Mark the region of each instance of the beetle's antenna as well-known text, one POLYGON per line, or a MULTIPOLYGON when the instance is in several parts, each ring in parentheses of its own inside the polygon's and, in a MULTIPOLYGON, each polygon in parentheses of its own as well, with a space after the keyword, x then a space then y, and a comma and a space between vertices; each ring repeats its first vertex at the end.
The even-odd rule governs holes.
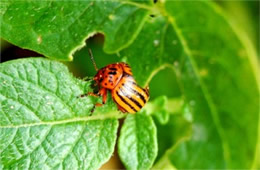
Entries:
POLYGON ((94 60, 94 59, 91 49, 90 48, 88 49, 89 55, 92 61, 96 71, 98 71, 98 69, 94 60))

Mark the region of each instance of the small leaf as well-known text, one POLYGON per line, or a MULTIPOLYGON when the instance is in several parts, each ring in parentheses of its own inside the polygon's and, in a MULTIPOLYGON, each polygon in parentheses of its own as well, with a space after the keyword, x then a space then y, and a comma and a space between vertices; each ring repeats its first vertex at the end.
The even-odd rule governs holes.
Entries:
MULTIPOLYGON (((62 168, 71 169, 96 169, 109 159, 114 149, 116 138, 118 123, 109 112, 105 115, 95 111, 92 116, 88 116, 97 100, 89 96, 80 98, 80 95, 90 91, 90 82, 84 82, 74 78, 63 64, 50 60, 39 58, 31 58, 29 59, 16 60, 4 63, 0 65, 0 132, 0 167, 4 169, 58 169, 62 168), (106 120, 97 120, 99 119, 108 119, 106 120)), ((107 106, 111 108, 106 111, 115 112, 110 102, 107 106)))
POLYGON ((167 97, 165 96, 161 96, 157 98, 156 99, 149 103, 145 106, 146 112, 147 114, 155 116, 160 123, 162 124, 166 124, 168 122, 169 118, 169 114, 166 109, 167 97))
POLYGON ((157 148, 156 129, 155 125, 151 117, 144 114, 137 114, 135 115, 128 115, 124 122, 123 126, 120 132, 119 143, 118 148, 119 146, 119 154, 120 158, 124 164, 127 169, 149 169, 152 165, 154 161, 157 154, 157 148))

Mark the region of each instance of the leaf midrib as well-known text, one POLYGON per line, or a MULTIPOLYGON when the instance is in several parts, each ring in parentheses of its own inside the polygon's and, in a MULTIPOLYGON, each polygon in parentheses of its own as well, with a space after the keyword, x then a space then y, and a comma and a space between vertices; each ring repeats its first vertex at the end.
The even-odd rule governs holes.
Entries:
POLYGON ((164 7, 164 10, 162 14, 164 14, 164 16, 168 18, 168 20, 171 24, 177 35, 182 45, 184 51, 187 55, 187 57, 191 64, 195 76, 196 76, 202 91, 210 110, 210 113, 216 126, 216 128, 220 136, 220 138, 222 142, 222 144, 224 155, 225 160, 229 160, 229 147, 227 142, 226 141, 223 128, 221 126, 220 121, 218 116, 218 112, 210 94, 209 93, 207 87, 204 83, 199 75, 199 74, 196 63, 195 62, 193 59, 193 55, 189 46, 185 39, 180 30, 181 30, 178 25, 175 21, 175 18, 168 13, 164 7))
POLYGON ((31 123, 15 125, 10 125, 0 126, 0 128, 17 128, 28 127, 44 125, 54 125, 63 124, 79 122, 84 122, 93 120, 97 120, 114 119, 119 119, 123 118, 127 116, 127 114, 120 113, 119 111, 110 111, 112 112, 108 112, 105 114, 95 112, 95 115, 90 116, 78 117, 73 118, 69 119, 59 120, 49 121, 41 122, 31 123))

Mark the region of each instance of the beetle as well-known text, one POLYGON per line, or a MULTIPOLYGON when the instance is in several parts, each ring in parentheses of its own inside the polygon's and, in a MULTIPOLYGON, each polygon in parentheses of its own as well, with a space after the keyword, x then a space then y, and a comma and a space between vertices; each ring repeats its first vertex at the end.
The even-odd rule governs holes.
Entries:
POLYGON ((112 96, 113 101, 117 104, 118 109, 124 113, 128 112, 129 113, 135 113, 141 110, 146 103, 149 99, 149 87, 143 88, 138 85, 135 80, 132 73, 131 69, 129 65, 123 62, 118 63, 110 64, 100 69, 98 69, 94 60, 93 55, 89 48, 89 54, 97 73, 94 77, 94 81, 95 81, 99 88, 97 95, 93 93, 89 93, 90 95, 97 96, 102 96, 102 104, 96 104, 96 106, 100 106, 106 103, 107 97, 107 91, 110 91, 112 96))

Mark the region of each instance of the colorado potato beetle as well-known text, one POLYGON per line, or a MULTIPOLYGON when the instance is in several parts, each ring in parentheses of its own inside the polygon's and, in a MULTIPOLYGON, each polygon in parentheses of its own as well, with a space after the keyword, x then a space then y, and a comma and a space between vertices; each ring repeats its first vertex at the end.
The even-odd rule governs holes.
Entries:
POLYGON ((118 109, 123 112, 134 113, 138 112, 145 105, 149 98, 149 87, 144 88, 140 87, 136 82, 133 76, 131 69, 129 65, 123 62, 108 65, 100 69, 98 69, 94 60, 91 50, 89 48, 89 54, 97 73, 94 77, 94 80, 99 87, 98 95, 102 97, 102 103, 105 104, 107 99, 107 91, 110 91, 112 96, 113 101, 117 104, 118 109))

